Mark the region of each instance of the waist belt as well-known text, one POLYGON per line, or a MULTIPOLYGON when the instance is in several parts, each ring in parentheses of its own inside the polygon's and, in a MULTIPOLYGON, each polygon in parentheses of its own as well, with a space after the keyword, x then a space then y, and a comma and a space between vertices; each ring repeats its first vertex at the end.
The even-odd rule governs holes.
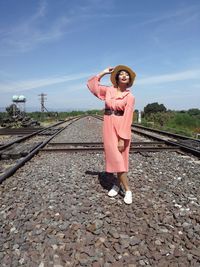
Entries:
POLYGON ((104 114, 105 115, 112 115, 113 114, 117 116, 123 116, 124 112, 125 111, 119 110, 105 109, 104 114))

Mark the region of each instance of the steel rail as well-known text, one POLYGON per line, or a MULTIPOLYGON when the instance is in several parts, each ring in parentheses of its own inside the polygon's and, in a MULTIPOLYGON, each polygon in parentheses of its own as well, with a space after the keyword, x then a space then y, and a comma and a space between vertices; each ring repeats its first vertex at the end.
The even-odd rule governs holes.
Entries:
POLYGON ((14 141, 12 141, 2 146, 0 146, 0 151, 11 146, 12 145, 16 143, 19 143, 32 137, 38 134, 43 132, 44 131, 45 131, 50 128, 55 127, 68 121, 62 121, 50 126, 43 129, 30 134, 18 139, 14 141))
MULTIPOLYGON (((73 152, 98 151, 103 151, 104 149, 104 147, 70 147, 66 148, 45 148, 40 151, 43 152, 63 152, 67 153, 69 152, 73 152)), ((159 151, 163 150, 178 151, 179 148, 177 147, 172 146, 162 147, 145 146, 143 147, 132 147, 130 148, 130 152, 144 152, 142 151, 151 152, 159 151)))
POLYGON ((160 137, 154 136, 150 135, 152 134, 142 132, 138 130, 134 129, 132 129, 132 131, 143 136, 154 139, 158 141, 162 141, 166 143, 165 144, 172 146, 176 146, 180 148, 183 151, 191 154, 199 158, 200 158, 200 151, 192 148, 188 146, 187 146, 175 141, 176 142, 172 141, 166 140, 160 137))
MULTIPOLYGON (((50 146, 54 146, 59 145, 57 146, 66 145, 72 145, 76 146, 81 145, 103 145, 103 143, 101 142, 64 142, 66 143, 58 142, 59 143, 53 142, 51 142, 47 145, 50 146)), ((150 142, 136 141, 132 141, 131 144, 134 145, 162 145, 165 143, 162 141, 158 141, 160 142, 156 141, 150 142)))
MULTIPOLYGON (((162 141, 166 143, 165 144, 172 146, 174 146, 178 147, 184 152, 189 153, 199 158, 200 158, 200 151, 184 144, 174 141, 175 142, 167 140, 166 140, 160 137, 154 136, 153 136, 150 134, 145 133, 132 128, 134 127, 134 125, 133 123, 131 131, 144 136, 158 141, 162 141)), ((98 119, 103 120, 103 118, 102 117, 98 115, 94 115, 94 117, 98 119)), ((169 134, 178 136, 182 136, 181 135, 178 135, 169 133, 169 134)), ((199 142, 200 140, 196 139, 194 139, 194 140, 199 142)), ((152 133, 155 130, 151 128, 152 133)), ((156 130, 157 133, 159 133, 159 130, 156 130)), ((188 138, 183 136, 185 139, 189 139, 188 138)), ((148 128, 145 129, 148 130, 148 128)), ((167 131, 166 134, 167 136, 167 131)))
MULTIPOLYGON (((76 142, 78 143, 72 142, 69 142, 65 143, 49 143, 45 148, 40 151, 43 152, 68 152, 79 151, 77 152, 84 151, 100 151, 104 150, 103 143, 101 142, 76 142)), ((138 141, 140 142, 131 142, 130 149, 131 152, 150 151, 171 150, 177 151, 179 147, 175 146, 166 146, 165 142, 144 142, 138 141)))
POLYGON ((161 130, 155 129, 150 127, 146 127, 142 125, 139 125, 135 123, 133 123, 132 126, 138 128, 154 132, 155 133, 161 134, 166 136, 176 138, 176 139, 189 140, 200 142, 200 139, 193 138, 182 135, 177 134, 161 130))
MULTIPOLYGON (((0 177, 0 183, 1 183, 7 178, 11 176, 21 167, 32 158, 46 145, 55 137, 61 132, 64 130, 75 121, 81 118, 79 117, 75 119, 73 118, 72 118, 67 121, 73 120, 73 121, 61 129, 56 133, 45 141, 40 144, 38 144, 36 148, 35 148, 25 157, 18 161, 16 165, 11 168, 8 169, 10 170, 5 171, 0 177)), ((65 122, 67 122, 66 120, 65 122)))
POLYGON ((40 130, 44 129, 44 127, 38 127, 36 128, 1 128, 0 131, 0 135, 21 135, 30 134, 40 130))

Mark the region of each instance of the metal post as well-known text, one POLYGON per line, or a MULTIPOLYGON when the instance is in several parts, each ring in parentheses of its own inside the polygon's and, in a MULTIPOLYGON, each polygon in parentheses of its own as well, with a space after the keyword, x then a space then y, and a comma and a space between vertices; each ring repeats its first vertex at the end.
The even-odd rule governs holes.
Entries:
POLYGON ((138 114, 138 123, 141 123, 141 111, 139 111, 138 114))
POLYGON ((44 105, 46 98, 44 97, 48 95, 46 94, 42 93, 39 95, 37 96, 40 96, 41 106, 41 112, 44 113, 45 109, 46 109, 44 105))

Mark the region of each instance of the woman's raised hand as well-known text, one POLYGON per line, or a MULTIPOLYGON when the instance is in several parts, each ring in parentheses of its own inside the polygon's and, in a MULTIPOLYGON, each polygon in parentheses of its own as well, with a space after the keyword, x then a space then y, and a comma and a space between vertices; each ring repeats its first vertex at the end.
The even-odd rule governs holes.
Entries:
POLYGON ((99 81, 104 75, 108 74, 111 74, 113 72, 114 68, 113 67, 109 67, 105 69, 100 73, 98 74, 99 78, 99 81))
POLYGON ((104 75, 105 74, 111 74, 113 72, 114 68, 115 67, 109 67, 103 70, 104 75))

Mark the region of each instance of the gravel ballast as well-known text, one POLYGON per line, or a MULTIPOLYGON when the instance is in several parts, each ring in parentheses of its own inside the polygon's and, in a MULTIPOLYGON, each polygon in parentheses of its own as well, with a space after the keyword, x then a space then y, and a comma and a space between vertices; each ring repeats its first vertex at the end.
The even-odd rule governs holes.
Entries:
MULTIPOLYGON (((158 266, 163 267, 170 266, 200 266, 200 192, 199 161, 194 157, 178 154, 174 152, 138 153, 130 154, 130 170, 128 175, 133 194, 133 201, 132 205, 126 205, 123 200, 123 192, 115 198, 110 198, 106 195, 115 177, 104 172, 104 155, 100 152, 82 152, 66 154, 62 153, 43 153, 39 154, 14 174, 0 185, 0 258, 1 266, 31 266, 46 267, 79 266, 126 266, 130 267, 139 266, 158 266)), ((62 135, 65 142, 78 142, 83 141, 100 142, 102 121, 92 118, 83 118, 71 125, 56 141, 63 142, 62 135)))

